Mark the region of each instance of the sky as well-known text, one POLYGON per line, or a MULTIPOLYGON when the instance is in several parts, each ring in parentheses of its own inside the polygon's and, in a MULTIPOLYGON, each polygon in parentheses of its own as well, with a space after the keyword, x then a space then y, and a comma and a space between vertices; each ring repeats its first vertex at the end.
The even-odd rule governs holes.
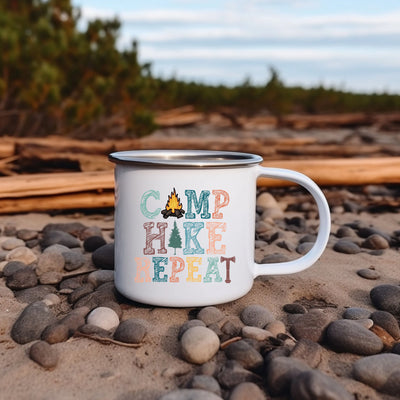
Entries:
POLYGON ((83 22, 96 18, 107 18, 118 17, 122 24, 118 44, 119 48, 130 47, 133 40, 137 40, 139 45, 139 62, 151 62, 153 76, 215 84, 236 85, 248 80, 254 84, 266 84, 270 77, 270 67, 274 68, 285 85, 311 87, 322 85, 326 87, 367 93, 376 92, 400 93, 400 0, 199 0, 115 0, 72 0, 73 4, 81 9, 83 22))

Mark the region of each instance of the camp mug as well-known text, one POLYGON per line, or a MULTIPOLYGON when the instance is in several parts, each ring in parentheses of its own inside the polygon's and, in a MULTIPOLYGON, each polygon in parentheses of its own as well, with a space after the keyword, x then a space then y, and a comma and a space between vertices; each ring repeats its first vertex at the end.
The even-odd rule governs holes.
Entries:
POLYGON ((152 305, 179 307, 201 306, 224 303, 241 297, 251 290, 254 278, 260 275, 271 275, 295 273, 309 267, 318 260, 325 248, 330 234, 330 216, 328 204, 321 190, 311 179, 300 173, 291 170, 261 167, 262 158, 258 155, 236 152, 168 150, 118 151, 109 155, 109 160, 116 163, 115 172, 115 285, 118 291, 129 299, 152 305), (256 183, 257 177, 264 177, 289 180, 301 185, 311 193, 318 207, 320 224, 316 242, 309 252, 298 259, 281 263, 259 264, 254 262, 256 183))

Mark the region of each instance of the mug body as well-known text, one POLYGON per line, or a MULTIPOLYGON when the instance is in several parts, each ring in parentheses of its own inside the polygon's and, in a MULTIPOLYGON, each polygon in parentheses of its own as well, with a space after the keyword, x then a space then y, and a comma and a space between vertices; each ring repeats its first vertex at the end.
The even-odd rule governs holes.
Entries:
POLYGON ((128 298, 143 303, 162 306, 184 307, 217 304, 234 300, 244 295, 251 289, 253 281, 256 180, 254 163, 237 166, 228 165, 217 168, 210 166, 191 167, 165 164, 161 166, 117 161, 115 170, 116 192, 115 227, 115 284, 118 291, 128 298))

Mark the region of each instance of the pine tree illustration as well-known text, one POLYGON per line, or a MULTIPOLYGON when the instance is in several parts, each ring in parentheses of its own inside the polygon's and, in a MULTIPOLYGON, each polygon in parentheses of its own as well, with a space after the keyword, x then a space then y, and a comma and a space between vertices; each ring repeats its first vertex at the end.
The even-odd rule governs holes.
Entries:
POLYGON ((171 232, 171 233, 168 246, 174 248, 174 255, 176 255, 176 249, 182 247, 182 241, 177 225, 176 221, 174 221, 174 226, 171 232))

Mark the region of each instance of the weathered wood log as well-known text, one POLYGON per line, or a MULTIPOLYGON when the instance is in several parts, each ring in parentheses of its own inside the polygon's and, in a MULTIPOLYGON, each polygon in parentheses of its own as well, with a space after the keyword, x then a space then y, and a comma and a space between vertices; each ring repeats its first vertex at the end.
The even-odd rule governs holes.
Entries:
MULTIPOLYGON (((112 170, 105 171, 22 175, 10 177, 0 177, 0 213, 15 213, 33 211, 43 211, 57 209, 102 208, 114 206, 114 179, 112 170)), ((348 159, 266 161, 261 165, 268 167, 291 169, 305 174, 321 186, 338 185, 356 185, 394 183, 400 183, 400 157, 348 159)), ((294 185, 291 182, 266 178, 261 178, 257 181, 259 186, 276 187, 294 185)))

